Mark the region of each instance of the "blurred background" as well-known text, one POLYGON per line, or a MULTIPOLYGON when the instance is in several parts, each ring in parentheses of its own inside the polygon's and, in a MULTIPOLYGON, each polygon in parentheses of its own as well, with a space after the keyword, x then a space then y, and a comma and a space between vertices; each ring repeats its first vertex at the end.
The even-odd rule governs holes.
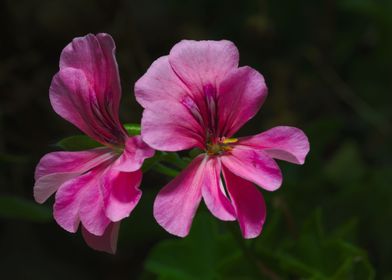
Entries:
POLYGON ((392 89, 392 1, 365 0, 298 0, 245 0, 239 1, 217 0, 120 1, 80 0, 0 0, 0 172, 0 279, 374 279, 392 279, 392 185, 391 121, 392 89), (172 237, 156 224, 152 215, 152 202, 158 190, 171 179, 152 171, 145 175, 142 185, 143 197, 131 216, 122 225, 117 255, 113 256, 91 250, 78 234, 68 234, 53 221, 51 214, 52 200, 41 206, 33 202, 32 193, 34 168, 41 156, 58 148, 54 145, 62 138, 81 132, 53 112, 48 99, 48 90, 52 76, 57 72, 60 51, 75 37, 98 32, 110 33, 116 42, 123 93, 121 116, 123 122, 138 123, 141 117, 141 108, 133 98, 133 84, 157 57, 167 54, 175 43, 182 39, 229 39, 240 49, 240 65, 251 65, 264 75, 269 89, 269 97, 260 112, 240 131, 239 135, 255 134, 277 125, 292 125, 303 129, 310 138, 311 151, 304 167, 280 162, 284 175, 282 189, 272 193, 263 192, 268 205, 268 215, 263 232, 257 239, 245 241, 238 237, 237 223, 221 223, 200 206, 189 237, 182 239, 172 237))

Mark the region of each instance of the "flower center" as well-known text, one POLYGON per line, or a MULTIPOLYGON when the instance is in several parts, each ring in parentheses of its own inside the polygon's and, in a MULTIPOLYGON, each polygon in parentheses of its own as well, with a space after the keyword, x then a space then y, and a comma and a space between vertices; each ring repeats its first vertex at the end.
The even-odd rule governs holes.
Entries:
POLYGON ((230 145, 233 143, 235 143, 239 140, 236 138, 229 138, 221 137, 223 138, 218 138, 217 141, 212 141, 208 143, 207 144, 207 151, 206 149, 207 154, 211 156, 214 155, 220 155, 224 154, 224 153, 232 150, 232 146, 230 145))

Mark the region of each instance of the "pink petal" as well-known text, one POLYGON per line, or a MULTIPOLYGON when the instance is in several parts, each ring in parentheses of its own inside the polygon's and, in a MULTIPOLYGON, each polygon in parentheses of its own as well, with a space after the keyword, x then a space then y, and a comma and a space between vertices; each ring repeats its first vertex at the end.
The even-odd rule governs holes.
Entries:
POLYGON ((104 174, 99 174, 91 183, 91 184, 86 187, 81 199, 79 209, 79 214, 80 220, 83 226, 87 230, 92 234, 100 236, 104 234, 105 230, 111 221, 109 219, 106 215, 105 210, 105 205, 103 193, 101 183, 103 179, 102 176, 106 176, 106 172, 102 173, 104 174))
POLYGON ((226 196, 222 185, 220 176, 221 174, 221 165, 219 159, 213 157, 208 159, 205 165, 205 171, 204 169, 205 176, 204 183, 202 187, 202 195, 207 207, 213 215, 222 220, 228 221, 229 220, 231 221, 236 219, 234 209, 230 201, 226 196))
POLYGON ((109 112, 114 116, 118 116, 119 104, 121 96, 121 90, 117 63, 115 57, 115 44, 111 36, 108 34, 101 33, 96 36, 89 34, 83 37, 76 38, 62 50, 60 61, 60 69, 71 68, 78 69, 82 71, 91 85, 96 94, 100 104, 104 106, 109 106, 109 112))
POLYGON ((113 165, 114 168, 120 171, 127 172, 133 172, 140 169, 145 159, 154 156, 155 151, 151 148, 142 140, 141 136, 135 136, 133 137, 127 137, 125 144, 125 148, 122 154, 113 165))
POLYGON ((266 206, 262 195, 253 184, 231 173, 228 169, 224 167, 223 172, 228 192, 233 203, 242 233, 245 238, 255 238, 260 234, 266 217, 266 206))
POLYGON ((76 39, 64 49, 60 61, 60 71, 54 76, 50 89, 50 98, 53 109, 62 117, 72 123, 88 135, 103 144, 123 144, 126 133, 118 119, 118 109, 120 97, 120 89, 116 63, 114 59, 114 44, 108 36, 104 35, 100 35, 96 37, 92 35, 76 39))
POLYGON ((227 73, 238 66, 239 56, 238 50, 232 42, 224 40, 220 41, 199 41, 183 40, 175 45, 170 51, 169 60, 172 67, 175 72, 188 87, 193 92, 203 92, 203 87, 209 84, 215 86, 224 78, 227 73))
POLYGON ((80 176, 67 181, 61 185, 56 194, 53 214, 55 219, 60 226, 66 230, 73 233, 77 231, 80 220, 83 219, 83 224, 88 231, 96 235, 102 235, 106 227, 110 221, 104 216, 100 215, 99 210, 101 207, 103 210, 103 201, 99 194, 100 190, 100 179, 104 167, 98 167, 80 176))
POLYGON ((249 120, 257 113, 267 96, 267 88, 263 76, 255 70, 249 67, 241 67, 229 73, 225 79, 223 80, 218 89, 218 110, 220 134, 230 137, 249 120))
POLYGON ((42 203, 47 199, 66 181, 78 176, 87 171, 112 158, 113 156, 108 149, 97 148, 88 151, 74 152, 55 152, 47 154, 41 159, 36 168, 35 175, 34 197, 37 202, 42 203))
POLYGON ((124 218, 128 217, 139 201, 142 193, 139 189, 142 177, 141 169, 135 172, 121 172, 114 169, 110 168, 103 177, 102 184, 102 190, 104 198, 105 211, 106 215, 111 221, 116 222, 124 218))
POLYGON ((308 139, 302 130, 294 127, 284 126, 279 126, 253 136, 241 138, 238 144, 250 146, 256 149, 262 150, 271 157, 297 164, 303 164, 310 148, 308 139))
POLYGON ((60 71, 54 76, 50 87, 49 94, 51 104, 55 112, 68 121, 72 123, 86 134, 98 141, 98 137, 92 128, 90 121, 94 121, 90 106, 90 98, 94 93, 83 71, 72 68, 67 68, 60 71))
POLYGON ((149 107, 144 110, 142 121, 142 136, 144 141, 150 146, 155 149, 165 151, 177 151, 197 147, 204 148, 204 130, 184 105, 178 102, 164 101, 159 101, 152 103, 149 107))
POLYGON ((144 108, 148 108, 153 102, 167 100, 172 101, 181 100, 185 95, 189 94, 188 89, 175 73, 169 63, 168 56, 163 56, 154 61, 147 71, 135 84, 135 95, 137 100, 144 108))
POLYGON ((203 181, 203 175, 205 162, 204 155, 195 158, 185 170, 184 170, 158 193, 154 203, 154 216, 157 222, 166 230, 170 233, 177 236, 183 237, 189 234, 192 221, 202 197, 201 192, 203 181))
POLYGON ((116 254, 118 236, 119 232, 120 224, 119 222, 116 223, 110 223, 107 227, 103 235, 102 236, 98 236, 94 235, 89 232, 83 227, 82 228, 82 234, 85 241, 90 247, 98 251, 101 251, 106 252, 112 254, 116 254))
POLYGON ((239 145, 235 145, 229 154, 221 156, 221 160, 224 166, 236 175, 252 182, 270 191, 274 191, 280 187, 282 182, 282 174, 276 162, 263 152, 249 147, 239 145))

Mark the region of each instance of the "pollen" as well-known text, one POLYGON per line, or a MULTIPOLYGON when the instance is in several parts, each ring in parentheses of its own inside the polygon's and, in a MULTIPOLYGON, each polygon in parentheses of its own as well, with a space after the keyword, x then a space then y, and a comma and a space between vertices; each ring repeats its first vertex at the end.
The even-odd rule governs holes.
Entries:
POLYGON ((221 155, 232 150, 232 146, 229 144, 235 143, 239 140, 236 138, 223 138, 219 141, 215 143, 208 143, 207 146, 207 154, 211 156, 212 155, 221 155))

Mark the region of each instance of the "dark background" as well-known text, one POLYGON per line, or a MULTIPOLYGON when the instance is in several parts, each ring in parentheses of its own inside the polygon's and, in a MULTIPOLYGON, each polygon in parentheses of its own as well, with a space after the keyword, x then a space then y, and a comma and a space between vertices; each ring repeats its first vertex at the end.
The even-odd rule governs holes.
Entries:
POLYGON ((335 1, 291 0, 196 1, 182 0, 109 1, 51 0, 1 0, 0 5, 0 191, 0 279, 370 279, 392 279, 390 266, 392 262, 392 187, 391 132, 392 78, 392 1, 352 0, 335 1), (229 39, 240 49, 240 64, 257 68, 265 77, 269 90, 269 96, 260 113, 240 131, 240 135, 255 134, 277 125, 292 125, 303 129, 310 138, 311 150, 305 166, 297 166, 281 162, 284 178, 283 188, 273 193, 264 192, 268 206, 268 217, 262 236, 252 241, 237 240, 238 226, 217 221, 201 206, 189 238, 182 240, 172 237, 155 223, 151 209, 154 196, 170 178, 151 171, 145 174, 142 186, 144 196, 132 215, 122 226, 118 252, 115 256, 93 251, 85 245, 79 234, 69 234, 56 225, 51 216, 51 201, 40 207, 33 202, 32 193, 34 167, 44 153, 58 149, 54 144, 60 139, 80 132, 53 112, 48 99, 48 90, 51 79, 58 69, 59 53, 75 37, 98 32, 110 33, 116 42, 123 93, 121 116, 123 122, 140 122, 141 108, 133 98, 133 84, 156 58, 168 53, 171 47, 181 39, 229 39))

